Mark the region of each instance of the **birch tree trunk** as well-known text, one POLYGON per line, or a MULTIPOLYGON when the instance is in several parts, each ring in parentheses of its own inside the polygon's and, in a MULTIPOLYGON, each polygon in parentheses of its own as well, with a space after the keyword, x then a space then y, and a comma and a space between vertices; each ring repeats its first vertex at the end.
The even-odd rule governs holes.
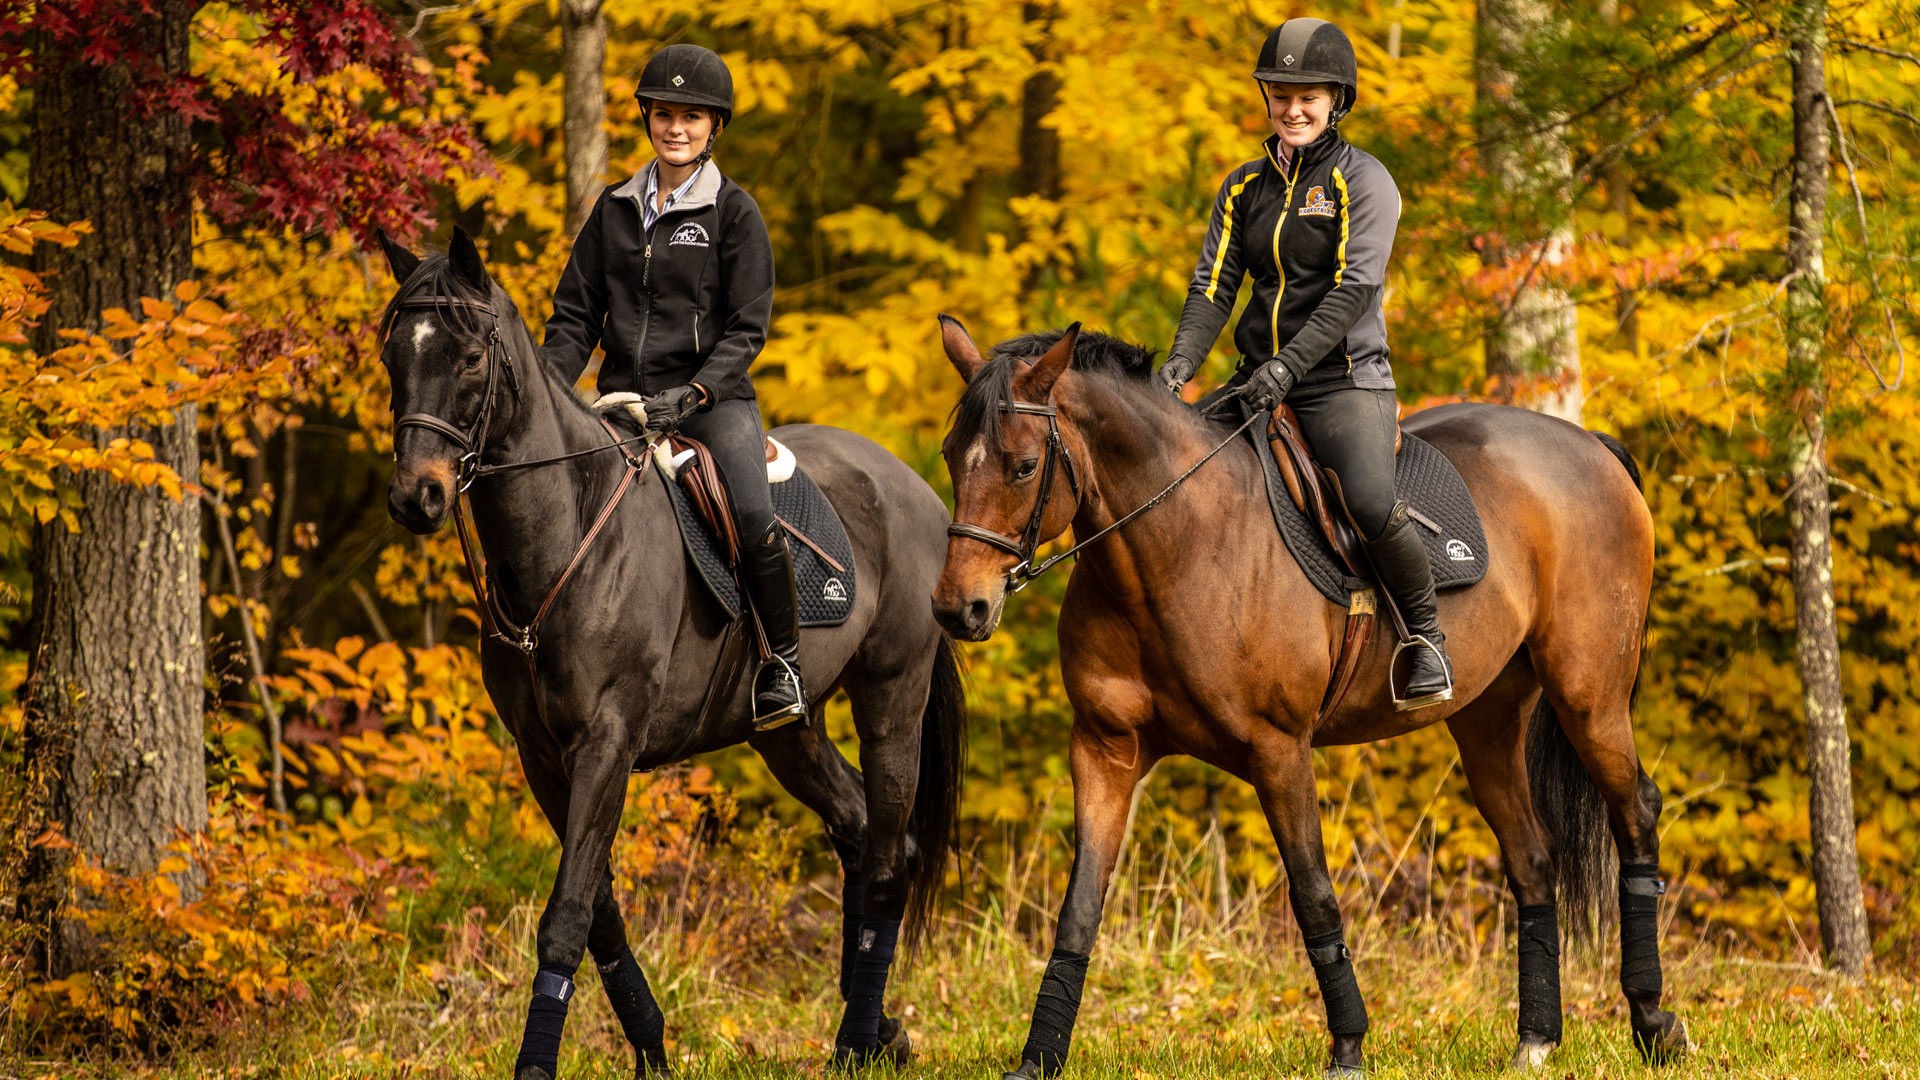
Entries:
POLYGON ((1516 281, 1503 318, 1486 336, 1486 371, 1518 390, 1514 402, 1579 424, 1583 403, 1576 308, 1567 293, 1549 280, 1553 272, 1571 253, 1573 237, 1567 206, 1572 170, 1571 156, 1557 123, 1562 117, 1531 115, 1521 101, 1520 84, 1551 24, 1551 8, 1545 0, 1479 0, 1476 68, 1481 120, 1481 165, 1513 211, 1502 216, 1508 225, 1489 239, 1481 257, 1489 267, 1508 267, 1516 281))
POLYGON ((609 146, 606 130, 606 91, 604 73, 607 32, 600 0, 560 0, 562 47, 564 156, 567 198, 566 228, 569 236, 576 235, 585 222, 599 194, 608 165, 609 146))
MULTIPOLYGON (((102 948, 72 911, 89 900, 73 891, 67 872, 76 858, 129 874, 154 871, 178 831, 203 829, 207 812, 203 741, 204 653, 200 622, 199 503, 89 475, 66 476, 85 500, 76 534, 57 521, 35 531, 31 558, 33 585, 25 743, 37 816, 63 830, 71 848, 38 847, 24 883, 23 908, 44 930, 46 970, 56 978, 92 966, 102 948)), ((99 68, 76 56, 48 53, 36 57, 28 201, 61 221, 88 219, 94 232, 71 251, 42 245, 36 267, 52 284, 51 304, 35 343, 43 351, 57 347, 54 329, 96 325, 107 306, 138 311, 141 296, 170 298, 175 285, 192 274, 189 144, 185 119, 175 115, 144 116, 125 102, 132 79, 124 65, 99 68)), ((189 481, 198 481, 197 410, 186 406, 165 426, 94 431, 100 443, 124 435, 151 441, 157 456, 189 481)), ((144 19, 168 78, 187 76, 189 42, 187 0, 161 0, 144 19)), ((197 883, 181 880, 189 898, 197 883)))
POLYGON ((1800 0, 1792 29, 1794 156, 1789 208, 1788 265, 1793 276, 1787 292, 1788 387, 1798 411, 1798 426, 1790 450, 1790 494, 1791 560, 1796 612, 1796 650, 1806 716, 1812 862, 1824 953, 1830 967, 1854 977, 1864 973, 1870 954, 1857 851, 1850 770, 1850 750, 1840 672, 1832 572, 1831 521, 1825 439, 1824 342, 1827 320, 1824 293, 1824 228, 1829 166, 1829 139, 1824 70, 1826 0, 1800 0))

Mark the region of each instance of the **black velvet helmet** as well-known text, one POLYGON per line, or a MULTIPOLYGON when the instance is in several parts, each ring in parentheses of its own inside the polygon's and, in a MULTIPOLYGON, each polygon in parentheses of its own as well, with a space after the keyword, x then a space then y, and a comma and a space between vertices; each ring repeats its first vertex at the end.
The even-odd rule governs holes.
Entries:
POLYGON ((659 101, 708 107, 715 110, 723 126, 730 123, 733 110, 733 84, 730 72, 723 60, 711 50, 693 44, 674 44, 656 52, 644 67, 635 96, 640 102, 659 101))
POLYGON ((1270 32, 1263 45, 1252 76, 1263 83, 1294 84, 1327 83, 1341 88, 1340 101, 1336 102, 1334 112, 1342 116, 1351 109, 1357 96, 1357 64, 1353 47, 1347 36, 1334 24, 1317 18, 1293 18, 1270 32))

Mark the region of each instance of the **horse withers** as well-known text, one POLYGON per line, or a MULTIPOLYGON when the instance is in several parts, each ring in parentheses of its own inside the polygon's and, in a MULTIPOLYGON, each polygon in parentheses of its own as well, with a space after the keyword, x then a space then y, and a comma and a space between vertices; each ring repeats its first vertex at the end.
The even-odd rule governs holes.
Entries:
POLYGON ((865 438, 827 427, 793 426, 777 430, 840 515, 853 546, 861 581, 843 624, 803 631, 799 649, 805 684, 816 692, 812 722, 754 733, 747 678, 725 682, 728 621, 718 602, 689 584, 689 566, 663 480, 627 457, 621 441, 546 368, 507 292, 490 278, 470 237, 456 230, 449 254, 418 257, 389 242, 387 254, 400 286, 383 320, 383 358, 391 377, 396 463, 389 495, 391 516, 416 534, 441 529, 469 485, 473 534, 490 561, 474 582, 487 627, 480 646, 484 682, 516 744, 530 790, 563 844, 555 882, 538 927, 538 960, 516 1080, 552 1077, 576 969, 589 950, 636 1058, 636 1073, 665 1070, 664 1018, 628 945, 608 862, 630 773, 742 742, 752 745, 786 789, 823 818, 844 872, 841 992, 847 1003, 836 1038, 836 1061, 904 1060, 909 1044, 897 1021, 882 1014, 884 988, 903 920, 909 940, 931 911, 950 850, 964 745, 962 694, 953 648, 925 604, 938 575, 947 513, 939 497, 908 466, 865 438), (822 730, 820 709, 838 689, 847 691, 860 741, 860 770, 848 763, 822 730))
MULTIPOLYGON (((1077 836, 1075 864, 1016 1077, 1051 1075, 1064 1064, 1109 875, 1122 845, 1131 795, 1161 756, 1188 754, 1253 783, 1281 852, 1291 904, 1324 999, 1332 1041, 1330 1075, 1359 1070, 1368 1022, 1322 846, 1312 748, 1380 740, 1444 720, 1456 742, 1475 801, 1496 835, 1519 910, 1519 1016, 1515 1067, 1539 1066, 1561 1038, 1556 900, 1588 913, 1605 878, 1606 829, 1619 849, 1623 986, 1636 1045, 1652 1059, 1687 1049, 1685 1026, 1662 1007, 1657 931, 1659 791, 1639 766, 1629 715, 1651 585, 1654 531, 1626 451, 1566 422, 1516 408, 1466 403, 1420 412, 1405 427, 1443 452, 1463 476, 1483 517, 1491 567, 1481 583, 1439 597, 1458 677, 1453 701, 1414 712, 1395 711, 1387 679, 1393 641, 1376 634, 1346 695, 1319 717, 1348 613, 1315 590, 1274 527, 1255 450, 1238 439, 1150 510, 1087 547, 1072 571, 1059 618, 1060 665, 1075 717, 1069 738, 1077 836)), ((957 321, 942 317, 944 350, 967 383, 943 450, 955 487, 955 521, 933 608, 953 636, 982 641, 996 628, 1010 583, 1029 576, 1034 546, 1067 530, 1090 538, 1156 497, 1231 433, 1158 387, 1148 351, 1077 329, 1015 338, 986 360, 957 321)))

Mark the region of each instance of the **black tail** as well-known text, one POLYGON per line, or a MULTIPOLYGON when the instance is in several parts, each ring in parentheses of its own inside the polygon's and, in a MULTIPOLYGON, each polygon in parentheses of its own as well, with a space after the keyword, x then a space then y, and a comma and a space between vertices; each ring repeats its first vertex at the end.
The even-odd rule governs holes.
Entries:
POLYGON ((957 842, 959 796, 965 768, 967 716, 963 681, 954 644, 945 634, 941 634, 922 726, 918 783, 908 828, 918 847, 918 861, 912 866, 905 917, 906 937, 910 951, 928 928, 945 880, 948 859, 957 842))
MULTIPOLYGON (((1558 898, 1576 939, 1590 940, 1613 893, 1614 850, 1605 801, 1563 729, 1552 706, 1543 695, 1530 722, 1527 745, 1528 775, 1536 814, 1548 832, 1554 858, 1558 898)), ((1628 473, 1637 489, 1641 483, 1641 473, 1629 450, 1613 436, 1592 432, 1628 473)), ((1637 675, 1629 703, 1637 696, 1637 675)))

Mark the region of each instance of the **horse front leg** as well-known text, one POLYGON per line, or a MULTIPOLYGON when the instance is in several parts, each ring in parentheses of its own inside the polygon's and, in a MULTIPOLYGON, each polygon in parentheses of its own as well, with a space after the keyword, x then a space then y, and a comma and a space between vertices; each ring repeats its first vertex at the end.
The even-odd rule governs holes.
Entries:
POLYGON ((521 1047, 515 1063, 515 1080, 551 1080, 558 1074, 558 1055, 577 970, 595 926, 599 894, 604 887, 611 905, 610 852, 624 800, 629 760, 618 745, 596 744, 590 740, 573 756, 571 774, 563 778, 551 762, 522 757, 537 798, 561 837, 562 851, 553 889, 539 923, 537 937, 538 968, 534 978, 521 1047))
POLYGON ((664 1075, 672 1071, 664 1047, 664 1014, 657 1003, 643 971, 628 944, 624 919, 613 891, 612 875, 609 867, 596 894, 587 944, 601 977, 603 989, 628 1042, 635 1051, 635 1078, 642 1078, 651 1074, 664 1075))
POLYGON ((1362 1045, 1369 1021, 1345 941, 1341 915, 1324 854, 1310 740, 1307 736, 1282 735, 1255 747, 1251 778, 1276 841, 1288 878, 1290 899, 1325 1006, 1332 1045, 1327 1077, 1362 1074, 1362 1045))
POLYGON ((1134 789, 1158 759, 1143 750, 1137 733, 1116 737, 1104 735, 1077 720, 1070 736, 1070 766, 1075 798, 1076 851, 1073 871, 1059 914, 1054 944, 1034 1005, 1028 1038, 1023 1048, 1019 1068, 1005 1075, 1005 1080, 1025 1080, 1056 1075, 1063 1068, 1070 1045, 1092 949, 1098 933, 1107 885, 1125 838, 1134 789))

